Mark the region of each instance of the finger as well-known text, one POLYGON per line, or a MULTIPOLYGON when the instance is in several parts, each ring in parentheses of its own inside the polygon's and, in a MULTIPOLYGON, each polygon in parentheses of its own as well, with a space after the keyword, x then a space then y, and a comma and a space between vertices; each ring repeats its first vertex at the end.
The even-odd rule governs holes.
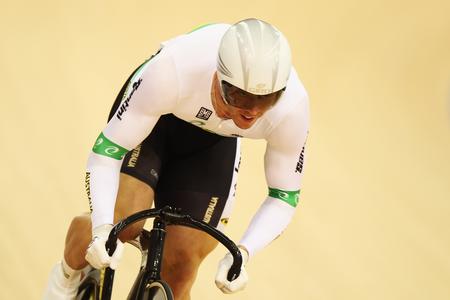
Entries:
POLYGON ((246 287, 248 280, 248 276, 245 270, 242 270, 240 276, 236 279, 232 281, 229 285, 229 289, 234 292, 236 292, 242 290, 246 287))
POLYGON ((93 261, 92 260, 92 259, 89 249, 88 249, 85 256, 86 261, 94 268, 97 269, 97 267, 93 261))
POLYGON ((110 267, 110 268, 115 270, 118 266, 121 259, 123 255, 124 246, 122 242, 119 240, 117 240, 117 244, 116 249, 111 258, 110 267))
POLYGON ((220 267, 217 271, 215 281, 222 284, 223 285, 226 280, 226 270, 222 270, 220 267))
POLYGON ((223 261, 222 260, 219 264, 217 271, 215 280, 219 282, 223 283, 227 281, 227 273, 229 269, 229 266, 223 263, 223 261))
POLYGON ((90 264, 93 267, 97 269, 101 269, 109 265, 110 261, 110 258, 101 242, 93 242, 87 250, 87 252, 85 258, 90 264))
POLYGON ((216 286, 220 289, 222 288, 224 284, 222 283, 224 282, 218 281, 216 278, 215 282, 216 286))
POLYGON ((86 261, 94 268, 97 269, 101 269, 102 267, 102 266, 94 254, 92 249, 88 249, 88 250, 85 257, 86 261))
POLYGON ((220 290, 225 294, 231 294, 233 293, 229 288, 227 284, 223 286, 220 290))
POLYGON ((111 258, 108 254, 103 243, 96 243, 92 246, 94 246, 95 253, 98 260, 102 267, 104 267, 108 266, 111 262, 111 258))
POLYGON ((235 292, 243 290, 246 286, 246 282, 241 280, 239 281, 235 280, 230 283, 229 290, 235 292))

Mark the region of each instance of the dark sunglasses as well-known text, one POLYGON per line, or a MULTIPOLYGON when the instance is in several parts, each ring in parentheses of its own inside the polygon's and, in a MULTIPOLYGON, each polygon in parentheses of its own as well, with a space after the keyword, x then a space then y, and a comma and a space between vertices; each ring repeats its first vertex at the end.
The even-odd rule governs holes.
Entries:
POLYGON ((223 99, 226 104, 231 106, 243 109, 264 108, 273 107, 271 106, 275 105, 282 95, 286 88, 266 95, 257 95, 243 90, 231 84, 226 81, 222 80, 220 83, 220 89, 221 95, 223 99))

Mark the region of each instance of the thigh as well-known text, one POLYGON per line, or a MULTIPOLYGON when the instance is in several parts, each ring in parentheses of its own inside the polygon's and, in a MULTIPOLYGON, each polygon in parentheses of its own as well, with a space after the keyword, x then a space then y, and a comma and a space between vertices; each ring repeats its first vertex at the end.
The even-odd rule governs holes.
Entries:
POLYGON ((200 264, 209 253, 217 246, 218 242, 214 239, 205 233, 191 228, 180 226, 172 226, 166 226, 166 236, 163 255, 163 262, 161 272, 162 278, 169 283, 173 290, 176 297, 184 299, 189 299, 190 290, 195 280, 200 264))
POLYGON ((142 181, 131 176, 130 175, 121 173, 120 176, 119 188, 115 206, 115 214, 114 221, 115 223, 128 216, 134 213, 147 209, 151 208, 153 203, 154 193, 152 188, 142 181))
MULTIPOLYGON (((144 182, 129 175, 121 173, 118 193, 115 206, 114 217, 114 223, 115 223, 137 212, 151 208, 153 203, 154 193, 152 188, 144 182)), ((122 241, 127 241, 136 238, 140 233, 145 224, 145 220, 134 223, 127 227, 119 236, 122 241)))
POLYGON ((170 118, 166 115, 162 115, 159 119, 155 126, 151 132, 140 145, 125 155, 121 168, 121 173, 126 174, 148 185, 154 191, 158 183, 164 162, 168 156, 168 152, 166 148, 168 131, 170 130, 171 126, 170 118))
POLYGON ((205 232, 195 229, 183 226, 170 225, 166 227, 166 233, 165 248, 164 252, 167 259, 178 260, 186 259, 193 260, 194 264, 200 263, 217 245, 218 241, 213 238, 205 232))

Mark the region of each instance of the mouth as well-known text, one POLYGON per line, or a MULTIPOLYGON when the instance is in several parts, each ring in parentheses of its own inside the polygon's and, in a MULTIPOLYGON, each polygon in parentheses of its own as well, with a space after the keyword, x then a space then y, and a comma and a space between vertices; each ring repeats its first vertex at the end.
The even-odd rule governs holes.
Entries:
POLYGON ((242 118, 247 121, 249 121, 249 122, 254 120, 256 118, 253 116, 247 116, 243 114, 240 114, 241 118, 242 118))
POLYGON ((258 117, 253 116, 249 116, 241 114, 237 114, 233 119, 233 120, 237 127, 241 128, 242 129, 247 129, 251 127, 254 123, 257 118, 258 117))

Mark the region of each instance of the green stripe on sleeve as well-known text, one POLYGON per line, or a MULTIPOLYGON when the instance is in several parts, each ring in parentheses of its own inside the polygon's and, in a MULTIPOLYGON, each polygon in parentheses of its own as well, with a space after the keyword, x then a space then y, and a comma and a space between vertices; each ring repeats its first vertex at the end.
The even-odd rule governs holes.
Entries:
POLYGON ((279 199, 285 202, 294 207, 296 207, 299 201, 300 190, 294 191, 285 191, 269 187, 269 196, 275 198, 279 199))
POLYGON ((105 137, 103 133, 101 133, 97 139, 94 146, 93 145, 92 151, 97 154, 109 157, 120 161, 129 150, 126 149, 116 144, 107 138, 105 137))

